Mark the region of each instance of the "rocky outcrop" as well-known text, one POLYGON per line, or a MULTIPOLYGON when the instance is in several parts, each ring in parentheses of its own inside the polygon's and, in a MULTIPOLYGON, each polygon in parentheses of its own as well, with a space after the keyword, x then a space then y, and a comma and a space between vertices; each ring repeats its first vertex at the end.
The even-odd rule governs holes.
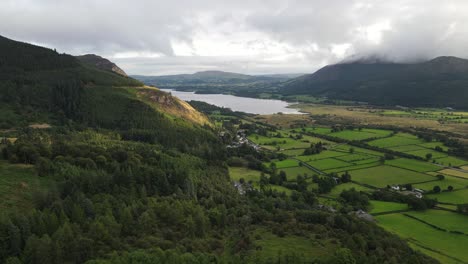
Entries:
POLYGON ((127 76, 127 74, 120 68, 114 63, 110 61, 109 60, 94 54, 86 54, 88 55, 76 56, 76 58, 77 58, 84 63, 92 65, 102 70, 113 72, 122 76, 128 77, 127 76))
POLYGON ((203 125, 205 124, 210 125, 208 118, 206 116, 195 109, 188 103, 168 93, 161 91, 157 88, 151 87, 145 86, 147 87, 140 88, 137 94, 139 98, 160 110, 172 116, 182 118, 196 124, 203 125))

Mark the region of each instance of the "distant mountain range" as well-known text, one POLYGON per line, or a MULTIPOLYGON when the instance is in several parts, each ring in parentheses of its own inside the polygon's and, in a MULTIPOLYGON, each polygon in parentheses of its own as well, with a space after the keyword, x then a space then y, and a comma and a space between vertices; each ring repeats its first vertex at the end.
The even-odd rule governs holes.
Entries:
MULTIPOLYGON (((262 75, 248 75, 244 74, 220 71, 202 71, 191 74, 165 75, 161 76, 146 76, 136 75, 132 77, 144 82, 150 83, 157 86, 178 85, 204 85, 241 84, 249 84, 261 82, 275 83, 279 81, 284 81, 290 79, 291 75, 284 74, 262 75)), ((298 75, 292 75, 295 77, 298 75)))
POLYGON ((361 61, 331 65, 322 68, 315 73, 306 75, 287 81, 281 85, 279 92, 284 95, 309 95, 337 99, 361 101, 382 105, 399 105, 429 107, 445 107, 468 108, 468 60, 454 57, 439 57, 426 62, 409 64, 390 63, 379 61, 361 61))

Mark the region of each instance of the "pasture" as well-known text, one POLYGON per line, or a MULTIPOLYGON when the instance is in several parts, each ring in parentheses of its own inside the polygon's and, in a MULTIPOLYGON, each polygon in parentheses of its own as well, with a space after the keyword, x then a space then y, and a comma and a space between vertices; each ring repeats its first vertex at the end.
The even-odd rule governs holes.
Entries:
POLYGON ((373 214, 381 213, 386 212, 390 212, 404 210, 408 209, 408 208, 407 204, 401 203, 391 202, 381 201, 371 200, 370 203, 371 206, 370 213, 373 214))
POLYGON ((371 168, 355 170, 351 172, 352 180, 362 183, 369 184, 369 185, 382 188, 388 186, 386 185, 399 184, 414 183, 427 181, 434 180, 435 177, 425 174, 386 165, 381 165, 383 166, 371 167, 371 168))
POLYGON ((359 164, 345 167, 329 169, 323 171, 326 173, 338 173, 347 171, 351 173, 352 171, 362 169, 374 167, 381 165, 381 163, 377 161, 378 162, 372 162, 363 164, 359 164))
POLYGON ((468 242, 468 236, 451 234, 447 232, 441 231, 402 214, 388 214, 386 215, 376 216, 377 223, 387 230, 398 235, 403 238, 408 239, 408 242, 416 249, 424 248, 432 252, 431 256, 442 261, 445 263, 459 263, 468 258, 468 252, 466 249, 466 245, 468 242))
POLYGON ((297 166, 299 167, 291 167, 279 169, 280 171, 284 171, 286 173, 288 180, 295 180, 298 175, 302 175, 302 176, 306 175, 310 177, 311 176, 314 174, 313 171, 312 171, 306 167, 302 166, 297 166))
POLYGON ((350 140, 356 140, 358 141, 373 138, 379 138, 389 136, 392 132, 393 131, 374 129, 365 129, 365 128, 360 130, 356 129, 352 130, 348 130, 348 129, 336 132, 330 133, 327 135, 343 139, 350 140))
POLYGON ((261 174, 259 171, 253 170, 247 168, 241 167, 229 167, 229 174, 231 179, 237 181, 238 181, 242 178, 247 182, 249 181, 258 182, 260 178, 260 174, 261 174))
POLYGON ((300 161, 306 162, 318 160, 321 160, 329 158, 343 156, 347 155, 346 153, 329 150, 325 150, 327 151, 322 151, 321 153, 312 155, 302 156, 297 157, 297 159, 302 160, 300 161))
POLYGON ((424 143, 424 141, 420 139, 413 135, 405 133, 397 133, 397 134, 391 137, 383 138, 384 139, 379 139, 368 142, 370 144, 368 145, 384 148, 389 148, 393 147, 411 145, 415 145, 424 143))
POLYGON ((462 189, 460 190, 456 190, 449 192, 442 192, 438 194, 431 194, 427 195, 427 197, 436 199, 440 202, 444 203, 457 204, 463 204, 468 203, 468 189, 462 189))
POLYGON ((464 178, 468 179, 468 172, 460 171, 461 170, 449 169, 445 169, 438 171, 440 173, 457 177, 464 178))
MULTIPOLYGON (((442 180, 437 180, 429 182, 417 184, 416 183, 413 187, 421 189, 427 191, 433 190, 434 185, 435 186, 439 186, 442 190, 447 190, 448 187, 451 186, 456 190, 458 189, 467 188, 468 186, 468 178, 467 180, 455 177, 453 177, 445 175, 445 178, 442 180)), ((430 173, 430 174, 435 176, 439 174, 440 173, 430 173)))
POLYGON ((446 166, 460 166, 468 164, 468 161, 454 157, 450 156, 442 158, 435 159, 437 160, 435 161, 439 164, 446 166))
POLYGON ((416 211, 406 212, 410 215, 429 223, 442 228, 449 231, 456 231, 468 234, 468 216, 456 213, 443 210, 428 210, 424 211, 416 211))
POLYGON ((385 164, 401 168, 419 172, 423 172, 436 171, 440 169, 440 167, 430 163, 416 160, 412 159, 402 158, 398 158, 400 159, 387 160, 386 159, 385 164))
POLYGON ((353 164, 347 162, 341 161, 337 159, 333 158, 325 158, 327 159, 323 159, 311 161, 307 162, 309 165, 320 170, 323 170, 340 168, 352 166, 353 164))
POLYGON ((265 166, 270 167, 270 164, 273 163, 275 164, 277 169, 280 169, 292 167, 298 167, 299 165, 299 161, 291 159, 286 159, 281 161, 277 160, 274 160, 268 163, 269 162, 264 163, 265 166))

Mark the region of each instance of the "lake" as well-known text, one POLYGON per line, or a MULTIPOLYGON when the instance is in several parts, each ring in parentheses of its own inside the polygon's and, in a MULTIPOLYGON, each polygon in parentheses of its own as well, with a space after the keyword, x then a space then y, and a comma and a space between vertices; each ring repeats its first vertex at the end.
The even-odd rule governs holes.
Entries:
POLYGON ((201 101, 221 107, 229 108, 234 111, 238 111, 255 114, 274 114, 280 112, 286 114, 302 114, 296 109, 288 107, 293 104, 280 100, 260 99, 221 94, 196 94, 193 92, 176 91, 171 89, 161 89, 162 91, 169 92, 173 95, 185 101, 201 101))

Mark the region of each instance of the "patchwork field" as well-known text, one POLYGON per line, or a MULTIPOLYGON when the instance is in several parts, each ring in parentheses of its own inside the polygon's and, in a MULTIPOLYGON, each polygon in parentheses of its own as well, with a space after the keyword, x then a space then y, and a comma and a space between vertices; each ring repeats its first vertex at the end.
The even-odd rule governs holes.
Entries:
POLYGON ((430 194, 426 196, 432 198, 439 200, 438 201, 443 203, 458 204, 463 204, 468 203, 468 189, 460 189, 462 190, 457 190, 449 192, 442 192, 438 194, 430 194))
POLYGON ((345 130, 337 132, 329 133, 327 135, 331 136, 348 140, 356 140, 358 141, 373 138, 380 138, 388 136, 393 132, 391 131, 386 130, 370 129, 362 129, 360 130, 357 129, 353 130, 345 130))
POLYGON ((369 145, 383 148, 388 148, 400 146, 415 145, 424 143, 424 141, 420 139, 413 135, 405 133, 399 133, 391 137, 380 139, 374 140, 369 142, 368 141, 369 145))
MULTIPOLYGON (((445 174, 445 178, 442 180, 436 180, 431 182, 416 184, 413 187, 421 189, 426 191, 433 190, 434 185, 435 186, 439 186, 442 190, 447 190, 448 187, 451 186, 456 190, 458 189, 467 188, 468 186, 468 179, 463 179, 455 177, 447 176, 445 174)), ((435 176, 439 174, 434 172, 435 173, 430 173, 430 174, 435 176)))
POLYGON ((453 169, 444 169, 437 172, 444 174, 468 179, 468 172, 461 171, 453 169))
POLYGON ((327 159, 323 159, 312 161, 307 162, 309 165, 320 170, 325 170, 329 169, 338 168, 348 167, 354 165, 351 163, 345 162, 334 158, 325 158, 327 159))
POLYGON ((419 172, 423 172, 436 171, 440 169, 440 167, 436 165, 426 162, 424 162, 412 159, 402 158, 398 158, 400 159, 389 160, 385 161, 385 164, 401 168, 419 172))
POLYGON ((390 231, 406 239, 414 248, 419 250, 422 248, 431 252, 430 255, 438 259, 444 263, 462 263, 468 259, 468 252, 466 249, 466 245, 468 242, 468 236, 462 235, 456 235, 446 232, 438 230, 430 226, 408 217, 401 214, 388 214, 386 215, 376 216, 379 225, 390 231))
POLYGON ((381 201, 372 200, 370 201, 371 207, 370 213, 372 214, 376 214, 380 213, 387 212, 399 211, 408 209, 408 208, 407 204, 391 202, 381 201))
POLYGON ((449 156, 449 157, 440 158, 436 159, 436 162, 442 165, 447 166, 460 166, 468 164, 468 161, 461 159, 449 156))
POLYGON ((442 228, 449 231, 456 231, 468 234, 468 216, 442 210, 428 210, 424 211, 415 211, 407 212, 407 214, 415 217, 429 223, 442 228))
POLYGON ((352 171, 351 175, 353 180, 362 183, 369 184, 369 185, 382 188, 388 186, 386 185, 399 184, 414 183, 427 181, 434 180, 435 177, 425 174, 407 170, 385 165, 364 169, 356 170, 352 171))
MULTIPOLYGON (((460 263, 468 259, 468 251, 464 250, 464 246, 468 241, 468 236, 447 232, 443 232, 431 226, 432 225, 448 230, 467 233, 468 227, 468 217, 453 212, 458 204, 468 203, 468 161, 448 154, 448 147, 437 141, 427 142, 413 134, 405 133, 398 133, 394 135, 392 131, 375 129, 349 130, 333 132, 331 128, 321 127, 307 127, 298 129, 280 131, 284 135, 291 134, 296 138, 300 133, 315 132, 318 138, 322 135, 335 137, 337 142, 327 142, 326 149, 319 154, 303 156, 304 149, 286 149, 299 143, 288 142, 278 144, 285 149, 280 152, 291 156, 325 173, 342 173, 348 170, 354 183, 337 184, 330 192, 319 198, 319 203, 334 206, 341 206, 332 198, 338 198, 342 191, 353 188, 359 191, 370 192, 374 190, 370 187, 384 188, 388 185, 396 185, 411 184, 416 188, 426 191, 425 197, 437 199, 440 203, 436 206, 453 211, 429 210, 420 212, 409 210, 408 204, 370 200, 370 213, 375 215, 378 224, 388 230, 406 238, 411 247, 435 258, 444 263, 460 263), (342 143, 339 139, 354 141, 362 141, 372 146, 420 157, 421 159, 403 157, 393 153, 394 159, 380 160, 384 153, 362 147, 357 147, 342 143), (431 193, 435 186, 439 186, 443 192, 437 193, 431 193), (445 175, 443 180, 438 180, 437 175, 445 175), (449 186, 453 187, 453 191, 448 191, 449 186), (446 167, 456 166, 462 169, 446 167)), ((308 168, 296 166, 290 158, 289 160, 278 162, 277 167, 285 170, 290 181, 298 173, 307 173, 308 168)), ((317 184, 310 183, 308 189, 317 188, 317 184)))

